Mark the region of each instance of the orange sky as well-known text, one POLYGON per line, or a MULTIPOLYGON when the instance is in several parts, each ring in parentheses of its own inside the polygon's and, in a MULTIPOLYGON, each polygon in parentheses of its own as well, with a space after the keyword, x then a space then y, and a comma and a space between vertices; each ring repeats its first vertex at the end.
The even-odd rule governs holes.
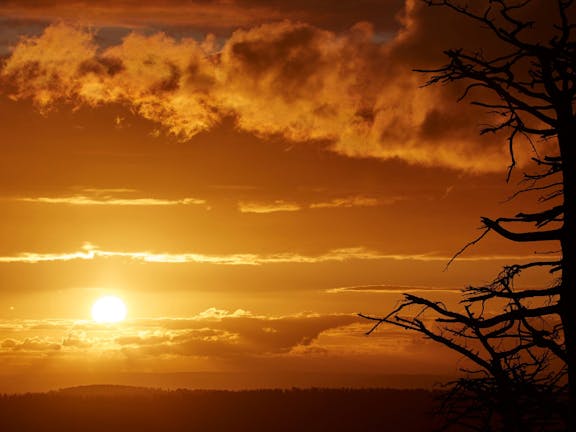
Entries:
MULTIPOLYGON (((488 49, 495 44, 487 35, 443 11, 427 9, 414 0, 268 1, 254 0, 18 1, 0 3, 0 116, 2 123, 0 170, 0 366, 7 391, 42 389, 135 373, 210 372, 242 374, 244 382, 230 380, 230 387, 238 387, 265 372, 271 375, 262 385, 287 385, 284 374, 335 374, 323 384, 366 384, 337 377, 359 374, 454 374, 458 359, 414 335, 385 327, 369 339, 362 334, 370 326, 354 317, 357 312, 380 314, 389 310, 405 291, 417 291, 454 303, 459 287, 489 281, 503 264, 530 258, 535 247, 520 247, 490 236, 443 272, 451 255, 476 235, 480 216, 514 215, 522 202, 503 203, 513 192, 522 173, 518 171, 508 186, 504 182, 508 156, 503 136, 478 137, 479 126, 491 116, 456 101, 459 88, 421 88, 424 77, 410 70, 442 64, 441 49, 459 45, 488 49), (90 322, 90 305, 104 294, 120 295, 128 304, 129 320, 117 326, 103 327, 90 322), (19 379, 24 373, 39 377, 34 385, 19 379)), ((536 274, 526 285, 540 281, 536 274)), ((544 252, 555 245, 539 245, 544 252)))

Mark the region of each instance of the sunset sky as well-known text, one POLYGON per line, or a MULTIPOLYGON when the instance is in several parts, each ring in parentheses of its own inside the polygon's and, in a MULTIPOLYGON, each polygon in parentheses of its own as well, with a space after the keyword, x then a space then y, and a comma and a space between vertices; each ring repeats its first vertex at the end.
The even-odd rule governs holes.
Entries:
MULTIPOLYGON (((491 122, 491 115, 456 100, 462 88, 447 86, 421 88, 427 77, 411 70, 443 65, 443 48, 489 49, 495 44, 488 34, 444 9, 423 7, 417 0, 108 0, 4 0, 0 2, 0 152, 0 392, 49 388, 136 374, 158 375, 177 372, 232 374, 230 388, 254 382, 267 386, 288 385, 281 377, 331 374, 327 384, 361 384, 355 374, 454 374, 459 367, 458 358, 416 335, 385 327, 369 338, 363 334, 370 326, 355 313, 381 314, 390 310, 407 290, 455 303, 460 288, 489 281, 504 263, 525 261, 535 253, 534 245, 520 247, 490 235, 444 271, 450 256, 479 234, 480 216, 513 216, 522 205, 522 199, 506 203, 521 178, 521 169, 505 184, 508 155, 504 135, 478 136, 482 124, 491 122), (89 312, 94 301, 105 294, 123 298, 129 311, 126 321, 113 326, 94 323, 89 312)), ((523 281, 528 287, 539 282, 535 277, 523 281)), ((554 246, 539 245, 538 251, 554 250, 554 246)))

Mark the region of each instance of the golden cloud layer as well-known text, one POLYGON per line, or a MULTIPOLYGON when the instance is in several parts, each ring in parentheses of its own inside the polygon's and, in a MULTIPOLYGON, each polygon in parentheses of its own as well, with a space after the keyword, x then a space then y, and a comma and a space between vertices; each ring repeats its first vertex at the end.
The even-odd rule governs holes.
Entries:
MULTIPOLYGON (((226 375, 224 388, 264 386, 285 386, 288 381, 280 379, 288 374, 304 374, 298 385, 318 385, 311 375, 363 373, 380 374, 392 370, 398 373, 421 373, 423 356, 427 359, 428 373, 455 373, 451 353, 441 350, 435 345, 395 328, 389 328, 373 337, 366 337, 365 333, 369 325, 353 315, 330 314, 320 315, 303 314, 279 316, 259 316, 244 312, 240 316, 212 308, 221 318, 217 320, 194 317, 178 319, 145 319, 129 321, 117 326, 99 326, 92 323, 67 320, 52 322, 48 320, 10 321, 13 330, 0 332, 0 365, 2 369, 2 391, 20 391, 61 387, 65 381, 70 385, 97 380, 117 380, 119 372, 136 373, 140 385, 149 378, 151 369, 156 375, 177 372, 176 381, 169 384, 177 387, 206 385, 221 386, 210 373, 241 373, 245 380, 226 375), (182 372, 209 373, 202 384, 198 373, 188 381, 182 372), (261 381, 263 370, 273 378, 261 381)), ((371 385, 367 379, 340 380, 336 377, 328 377, 329 385, 371 385)))
POLYGON ((502 153, 477 142, 475 127, 461 111, 448 111, 444 106, 445 95, 437 88, 419 89, 423 77, 409 72, 411 66, 401 59, 402 46, 414 30, 408 25, 388 42, 378 41, 370 23, 359 23, 346 32, 337 33, 301 23, 283 21, 236 31, 221 45, 210 34, 202 41, 191 39, 176 40, 162 33, 147 36, 136 33, 129 34, 117 45, 98 47, 92 31, 65 24, 50 25, 39 37, 25 37, 16 45, 0 72, 6 92, 14 99, 31 99, 44 113, 62 104, 97 106, 112 103, 124 104, 145 118, 163 125, 168 132, 186 139, 215 126, 225 117, 233 117, 240 129, 263 136, 280 135, 295 141, 323 140, 331 142, 333 151, 352 157, 399 158, 412 163, 449 166, 463 169, 488 170, 501 169, 502 153))
POLYGON ((40 353, 60 351, 64 353, 94 353, 108 351, 131 357, 138 353, 143 356, 160 356, 164 355, 221 357, 262 355, 278 353, 288 353, 294 348, 311 344, 321 333, 334 328, 343 327, 359 321, 357 317, 350 315, 330 315, 304 314, 281 316, 259 316, 243 310, 232 312, 215 308, 211 308, 199 314, 186 318, 135 319, 114 326, 97 324, 90 321, 56 320, 11 320, 8 327, 0 328, 0 353, 19 352, 40 353))
POLYGON ((262 370, 287 372, 291 371, 308 373, 312 371, 350 373, 350 369, 362 364, 362 371, 382 372, 382 367, 393 367, 401 373, 418 369, 420 362, 414 360, 414 353, 431 356, 430 364, 445 365, 446 356, 439 356, 436 347, 393 327, 369 339, 364 335, 370 324, 351 314, 301 314, 278 316, 262 316, 243 311, 239 313, 211 308, 202 314, 180 319, 159 318, 130 320, 118 325, 100 325, 87 321, 61 320, 10 320, 7 325, 11 327, 0 329, 0 361, 4 377, 15 376, 40 367, 43 373, 84 373, 88 370, 102 372, 118 371, 147 372, 152 368, 156 373, 195 371, 240 371, 251 374, 260 374, 262 370))
MULTIPOLYGON (((434 254, 385 254, 361 247, 334 249, 319 255, 305 255, 294 253, 258 254, 246 253, 237 254, 215 255, 196 253, 155 253, 147 251, 109 251, 100 249, 88 243, 78 251, 63 253, 32 253, 28 252, 12 256, 0 256, 0 263, 26 263, 30 264, 52 262, 63 262, 75 260, 90 260, 118 258, 150 263, 162 263, 177 264, 190 263, 224 265, 244 266, 248 265, 253 266, 271 264, 309 264, 329 262, 339 262, 353 260, 408 260, 428 262, 448 262, 451 258, 450 256, 434 254)), ((484 256, 459 257, 458 261, 495 261, 515 259, 521 261, 534 259, 533 255, 512 256, 508 255, 490 255, 484 256)), ((549 260, 555 260, 556 256, 548 256, 549 260)))
MULTIPOLYGON (((83 206, 169 206, 192 205, 201 205, 208 209, 211 208, 204 199, 193 198, 189 197, 176 199, 130 197, 117 193, 104 193, 99 192, 94 194, 81 194, 58 196, 20 197, 12 199, 19 202, 46 204, 74 205, 83 206)), ((267 201, 239 201, 236 206, 241 213, 250 213, 263 214, 279 212, 293 212, 308 209, 320 209, 366 207, 373 207, 392 204, 403 199, 402 197, 385 199, 360 196, 347 196, 342 198, 335 198, 325 201, 306 203, 301 203, 281 200, 267 201)))

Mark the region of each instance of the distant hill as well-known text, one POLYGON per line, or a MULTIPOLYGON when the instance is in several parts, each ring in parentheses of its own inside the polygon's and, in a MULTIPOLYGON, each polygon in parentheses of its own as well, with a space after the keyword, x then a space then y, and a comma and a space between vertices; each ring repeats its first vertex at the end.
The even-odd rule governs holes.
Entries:
POLYGON ((403 432, 431 432, 439 421, 432 416, 437 394, 426 390, 360 389, 310 389, 237 391, 179 390, 169 391, 138 387, 111 385, 95 385, 69 388, 51 392, 0 396, 0 431, 5 432, 153 432, 191 431, 208 432, 248 431, 253 432, 357 432, 368 431, 391 432, 399 430, 403 432))
POLYGON ((274 372, 263 371, 256 374, 249 374, 238 372, 188 372, 166 373, 135 373, 129 372, 113 373, 47 373, 30 371, 29 373, 17 375, 0 375, 0 393, 44 392, 61 388, 94 384, 112 383, 122 385, 175 390, 181 388, 219 390, 245 390, 267 388, 290 388, 294 387, 305 388, 317 387, 328 388, 367 388, 371 387, 405 389, 434 389, 438 383, 443 383, 454 380, 455 376, 420 374, 381 374, 361 373, 293 372, 288 371, 274 372))

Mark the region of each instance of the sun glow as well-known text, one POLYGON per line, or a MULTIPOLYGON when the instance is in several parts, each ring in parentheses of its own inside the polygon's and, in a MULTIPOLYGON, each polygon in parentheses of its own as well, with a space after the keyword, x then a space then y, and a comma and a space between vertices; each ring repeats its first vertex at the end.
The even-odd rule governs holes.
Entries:
POLYGON ((104 296, 95 301, 92 307, 91 312, 93 320, 98 323, 115 323, 123 321, 128 313, 124 302, 120 298, 113 296, 104 296))

